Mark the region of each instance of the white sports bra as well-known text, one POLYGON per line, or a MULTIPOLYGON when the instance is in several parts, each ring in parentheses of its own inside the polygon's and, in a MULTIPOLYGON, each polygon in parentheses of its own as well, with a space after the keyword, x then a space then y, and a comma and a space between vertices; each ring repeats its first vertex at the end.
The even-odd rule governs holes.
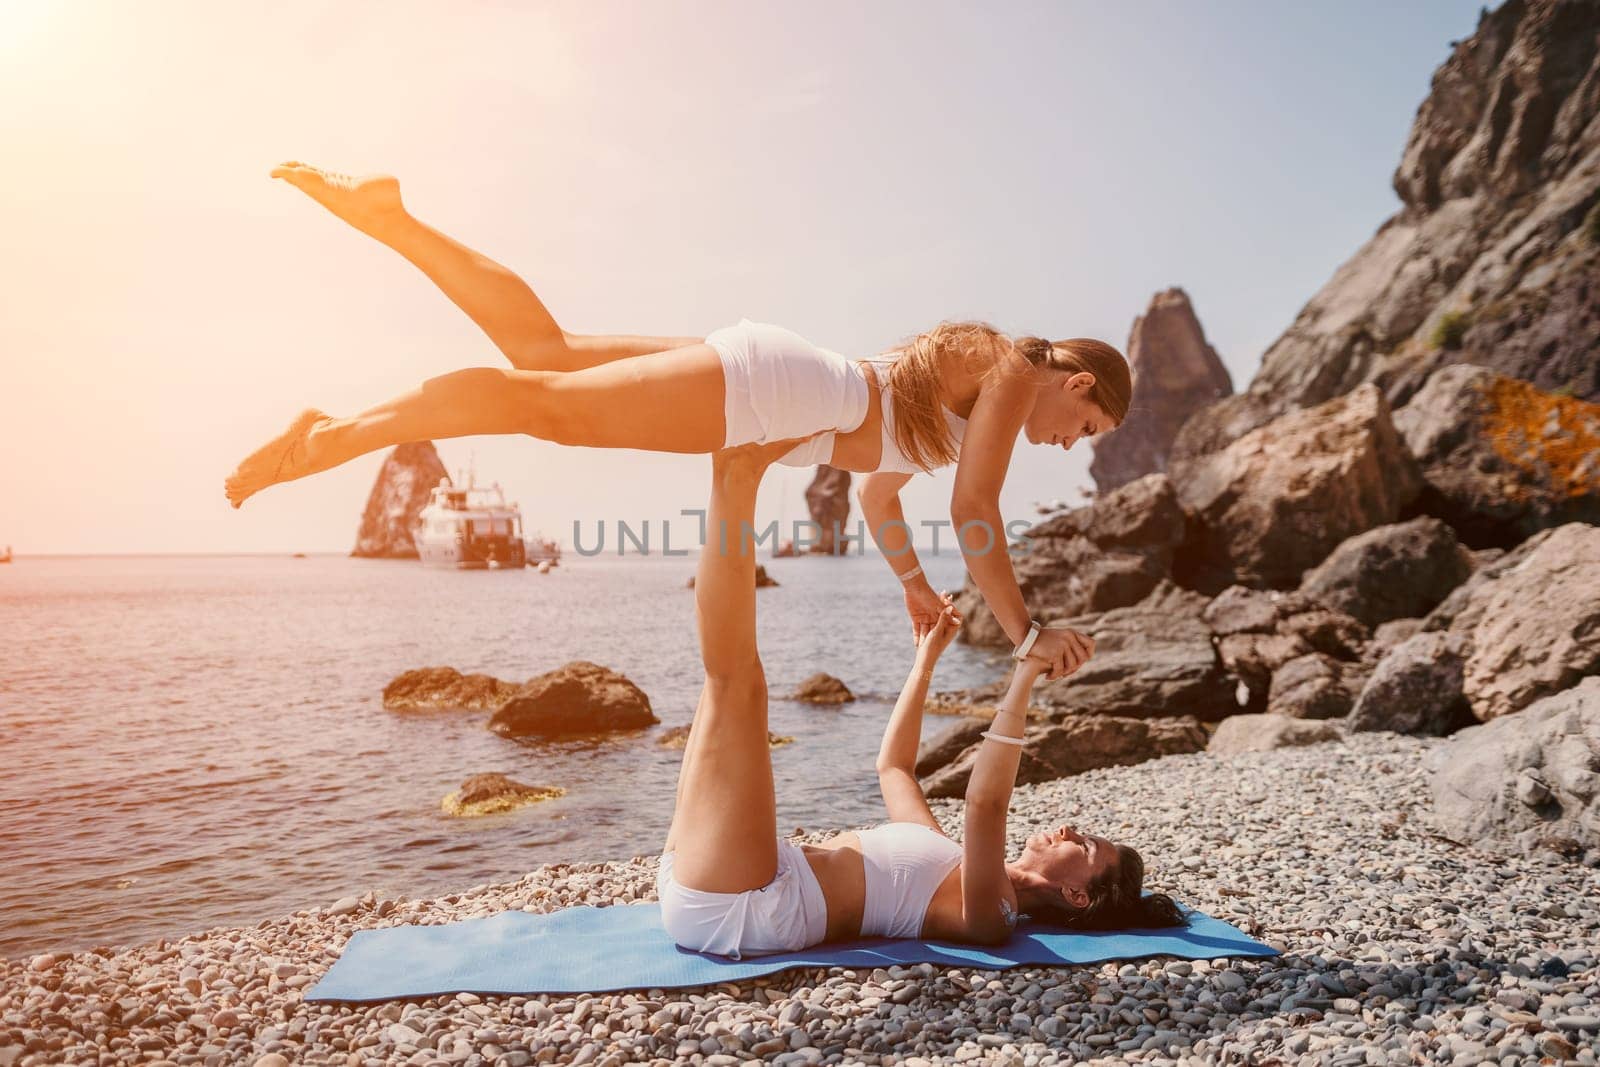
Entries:
MULTIPOLYGON (((887 373, 880 371, 877 375, 882 416, 882 450, 877 470, 910 474, 923 473, 925 469, 913 463, 900 449, 894 435, 894 413, 892 396, 887 373)), ((957 415, 941 404, 941 410, 959 453, 968 420, 957 415)), ((896 360, 875 358, 859 361, 885 367, 892 365, 896 360)), ((859 363, 851 363, 860 371, 859 363)))
POLYGON ((919 938, 928 905, 945 878, 962 861, 962 846, 923 823, 893 822, 858 832, 865 879, 865 896, 860 934, 864 937, 879 936, 903 938, 919 938))

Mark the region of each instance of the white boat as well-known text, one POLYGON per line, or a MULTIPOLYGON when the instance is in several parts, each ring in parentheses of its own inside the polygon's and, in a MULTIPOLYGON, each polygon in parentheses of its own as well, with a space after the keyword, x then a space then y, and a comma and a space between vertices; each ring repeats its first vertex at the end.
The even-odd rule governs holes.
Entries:
POLYGON ((464 485, 458 488, 446 475, 432 491, 429 503, 422 508, 413 532, 413 541, 424 565, 462 569, 522 569, 526 563, 520 511, 515 502, 508 503, 497 481, 488 487, 476 487, 470 470, 464 485))
POLYGON ((540 531, 534 531, 524 540, 525 554, 528 564, 532 566, 544 563, 554 566, 559 564, 561 552, 560 545, 557 540, 545 537, 540 531))

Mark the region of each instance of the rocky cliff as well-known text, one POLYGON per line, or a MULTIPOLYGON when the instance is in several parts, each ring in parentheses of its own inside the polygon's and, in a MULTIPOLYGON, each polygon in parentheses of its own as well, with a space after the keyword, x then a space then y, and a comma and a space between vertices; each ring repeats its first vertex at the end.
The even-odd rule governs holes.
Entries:
POLYGON ((1392 184, 1403 205, 1304 307, 1288 330, 1269 348, 1248 391, 1215 403, 1186 422, 1173 447, 1178 459, 1214 452, 1281 414, 1326 401, 1370 380, 1382 388, 1392 409, 1404 406, 1434 371, 1447 363, 1474 363, 1555 393, 1600 400, 1600 71, 1600 5, 1588 0, 1509 0, 1493 11, 1484 11, 1473 36, 1455 44, 1418 111, 1392 184))
POLYGON ((412 541, 412 528, 431 491, 447 473, 431 441, 400 444, 389 454, 380 470, 367 502, 352 556, 375 558, 415 558, 419 555, 412 541))
POLYGON ((1135 320, 1128 343, 1129 363, 1135 380, 1129 412, 1122 425, 1092 442, 1093 454, 1090 470, 1100 493, 1110 492, 1148 474, 1166 471, 1171 447, 1180 427, 1193 413, 1234 392, 1231 377, 1205 336, 1187 294, 1178 287, 1154 295, 1145 313, 1135 320))

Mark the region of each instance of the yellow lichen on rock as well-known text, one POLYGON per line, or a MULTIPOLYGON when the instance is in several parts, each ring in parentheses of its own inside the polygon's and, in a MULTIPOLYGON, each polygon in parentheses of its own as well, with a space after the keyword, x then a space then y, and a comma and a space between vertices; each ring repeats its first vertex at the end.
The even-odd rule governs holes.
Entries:
MULTIPOLYGON (((1534 484, 1547 484, 1553 490, 1571 497, 1600 491, 1600 404, 1544 392, 1524 381, 1498 376, 1489 380, 1483 392, 1487 403, 1484 415, 1485 432, 1497 455, 1509 465, 1534 477, 1534 484)), ((1519 487, 1508 484, 1508 491, 1517 492, 1519 487)))

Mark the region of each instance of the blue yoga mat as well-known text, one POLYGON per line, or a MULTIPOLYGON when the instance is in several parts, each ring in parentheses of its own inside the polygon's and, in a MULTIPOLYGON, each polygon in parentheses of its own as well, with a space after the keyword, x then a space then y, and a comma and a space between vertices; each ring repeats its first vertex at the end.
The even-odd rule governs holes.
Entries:
POLYGON ((798 952, 735 959, 685 950, 674 943, 662 927, 658 902, 603 907, 579 906, 541 915, 512 909, 496 915, 431 926, 401 926, 355 932, 331 970, 303 996, 305 1001, 369 1001, 447 993, 565 993, 696 986, 743 979, 798 967, 839 966, 861 968, 922 963, 995 970, 1038 964, 1077 964, 1165 955, 1188 959, 1277 955, 1277 951, 1251 938, 1232 925, 1197 911, 1188 912, 1188 927, 1086 933, 1025 921, 1004 946, 986 947, 943 941, 879 938, 815 946, 798 952))

